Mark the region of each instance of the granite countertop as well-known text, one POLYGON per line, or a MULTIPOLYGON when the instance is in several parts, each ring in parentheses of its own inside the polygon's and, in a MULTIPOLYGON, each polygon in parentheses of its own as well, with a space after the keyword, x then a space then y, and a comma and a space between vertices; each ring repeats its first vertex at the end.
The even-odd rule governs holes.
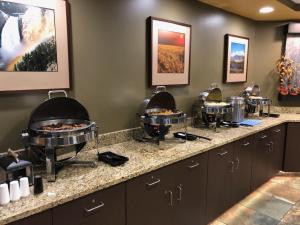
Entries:
MULTIPOLYGON (((280 118, 265 118, 261 124, 254 127, 226 128, 221 128, 217 134, 211 130, 194 128, 188 127, 188 132, 212 138, 212 141, 201 140, 192 142, 180 143, 172 143, 166 144, 161 150, 157 145, 153 144, 130 141, 99 148, 98 152, 111 151, 129 157, 129 161, 125 165, 118 167, 111 167, 101 162, 97 162, 97 168, 73 166, 67 167, 59 173, 56 182, 52 183, 44 182, 44 192, 36 196, 32 195, 17 202, 9 204, 0 208, 0 225, 9 223, 46 210, 67 202, 122 182, 154 170, 173 163, 234 141, 250 135, 262 130, 278 125, 284 122, 300 122, 300 114, 281 114, 280 118)), ((91 149, 83 152, 79 154, 79 159, 92 160, 97 161, 96 155, 97 149, 91 149)))

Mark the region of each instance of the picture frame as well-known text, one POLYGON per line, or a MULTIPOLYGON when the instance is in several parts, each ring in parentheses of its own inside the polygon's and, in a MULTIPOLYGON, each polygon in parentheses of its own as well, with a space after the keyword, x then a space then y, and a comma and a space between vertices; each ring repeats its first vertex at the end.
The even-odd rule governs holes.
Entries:
POLYGON ((69 59, 68 31, 67 12, 67 1, 57 0, 48 1, 38 0, 2 0, 0 3, 0 63, 0 92, 38 90, 61 89, 70 89, 69 59))
POLYGON ((150 23, 150 59, 149 65, 150 71, 150 86, 157 86, 162 85, 167 86, 182 85, 186 85, 190 84, 190 71, 191 49, 191 36, 192 26, 188 24, 173 21, 154 17, 149 17, 150 23))
POLYGON ((224 83, 242 83, 247 82, 248 65, 249 47, 249 38, 236 35, 228 34, 225 35, 224 62, 224 80, 223 78, 224 83))

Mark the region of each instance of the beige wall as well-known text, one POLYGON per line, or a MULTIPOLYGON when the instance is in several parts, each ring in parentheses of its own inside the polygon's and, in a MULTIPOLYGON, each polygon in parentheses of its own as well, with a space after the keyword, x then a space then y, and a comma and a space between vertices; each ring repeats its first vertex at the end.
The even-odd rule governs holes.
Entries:
MULTIPOLYGON (((227 33, 250 37, 250 47, 248 81, 256 80, 268 89, 263 88, 266 94, 273 93, 270 84, 269 71, 280 54, 276 51, 280 48, 281 36, 274 36, 277 27, 273 24, 258 24, 254 22, 203 4, 195 0, 105 0, 70 0, 72 24, 72 70, 73 90, 69 93, 84 104, 90 113, 91 119, 98 123, 101 133, 113 131, 137 126, 136 114, 142 100, 149 95, 151 90, 147 85, 146 62, 146 42, 145 23, 147 16, 154 16, 186 23, 192 24, 191 84, 183 87, 169 88, 170 92, 174 94, 179 108, 189 112, 191 105, 200 91, 206 88, 213 82, 222 83, 224 36, 227 33)), ((8 147, 17 148, 22 147, 20 132, 25 127, 32 110, 46 98, 46 92, 29 92, 21 94, 0 94, 0 151, 6 151, 8 147)), ((244 85, 239 83, 234 85, 222 85, 225 96, 239 94, 244 85)))

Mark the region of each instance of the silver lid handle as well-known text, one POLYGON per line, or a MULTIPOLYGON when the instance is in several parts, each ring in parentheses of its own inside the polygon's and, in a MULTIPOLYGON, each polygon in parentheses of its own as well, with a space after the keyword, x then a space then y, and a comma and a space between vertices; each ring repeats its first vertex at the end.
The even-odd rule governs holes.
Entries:
POLYGON ((48 98, 51 99, 51 95, 53 94, 62 93, 66 96, 64 97, 68 97, 66 91, 64 90, 52 90, 54 91, 49 91, 48 94, 48 98))

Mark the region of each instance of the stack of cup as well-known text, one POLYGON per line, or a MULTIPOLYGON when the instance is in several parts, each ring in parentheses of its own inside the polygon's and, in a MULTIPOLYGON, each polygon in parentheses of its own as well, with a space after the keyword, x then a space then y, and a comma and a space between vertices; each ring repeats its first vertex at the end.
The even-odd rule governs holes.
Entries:
POLYGON ((8 189, 8 185, 5 183, 0 185, 0 205, 5 205, 9 203, 10 201, 14 202, 19 200, 22 197, 26 197, 30 195, 29 182, 28 178, 26 177, 24 177, 20 179, 20 182, 15 180, 16 181, 11 181, 9 184, 9 191, 8 189))
POLYGON ((8 186, 5 182, 4 184, 1 184, 0 187, 0 205, 5 205, 9 203, 10 201, 10 197, 9 193, 8 186))
POLYGON ((18 201, 19 200, 21 196, 19 182, 17 181, 11 181, 10 184, 10 200, 14 202, 14 201, 18 201))

